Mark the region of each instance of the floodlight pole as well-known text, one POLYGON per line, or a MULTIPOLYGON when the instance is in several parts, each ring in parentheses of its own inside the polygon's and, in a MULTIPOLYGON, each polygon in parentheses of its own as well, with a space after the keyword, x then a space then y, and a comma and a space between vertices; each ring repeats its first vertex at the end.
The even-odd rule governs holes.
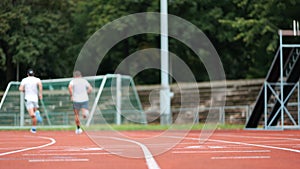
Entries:
POLYGON ((171 103, 171 94, 169 84, 169 67, 168 36, 168 11, 167 4, 168 6, 167 0, 161 0, 160 3, 160 7, 161 13, 160 18, 161 38, 161 80, 160 101, 160 121, 161 125, 167 125, 172 123, 172 119, 170 107, 171 103))

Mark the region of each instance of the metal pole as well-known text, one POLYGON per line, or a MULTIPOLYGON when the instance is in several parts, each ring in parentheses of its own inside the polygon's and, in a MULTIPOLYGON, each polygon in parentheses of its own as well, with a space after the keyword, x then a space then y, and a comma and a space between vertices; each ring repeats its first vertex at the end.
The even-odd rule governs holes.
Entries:
POLYGON ((24 116, 25 112, 23 111, 25 111, 24 104, 24 93, 22 92, 20 92, 20 126, 24 126, 24 116))
POLYGON ((161 120, 161 124, 164 125, 171 124, 171 118, 170 103, 170 99, 171 93, 170 95, 169 78, 169 66, 168 41, 168 11, 167 4, 168 6, 167 0, 162 0, 160 1, 161 13, 160 23, 161 31, 161 80, 160 101, 160 106, 161 120))
POLYGON ((283 82, 284 84, 283 77, 283 54, 282 39, 282 30, 279 31, 280 35, 280 90, 281 96, 280 94, 281 98, 280 96, 281 106, 280 105, 281 113, 281 122, 282 128, 283 130, 284 122, 284 104, 283 100, 284 102, 283 91, 283 82))
POLYGON ((94 114, 96 110, 97 105, 103 90, 107 79, 107 76, 104 76, 104 77, 99 88, 97 95, 94 101, 94 103, 91 110, 90 114, 87 120, 86 124, 87 128, 90 124, 94 114))
POLYGON ((299 90, 300 85, 300 81, 299 80, 297 84, 298 86, 298 97, 297 101, 298 101, 297 105, 298 115, 298 127, 300 127, 300 108, 299 110, 300 106, 300 88, 299 90))
POLYGON ((297 35, 300 35, 299 32, 299 21, 297 21, 296 26, 297 35))
POLYGON ((120 74, 117 74, 116 77, 116 123, 117 125, 121 125, 121 99, 122 95, 121 92, 121 78, 120 74))
POLYGON ((135 84, 132 78, 128 79, 130 80, 130 83, 133 89, 134 94, 136 99, 137 99, 138 103, 138 108, 140 111, 141 115, 143 119, 141 123, 146 124, 147 124, 147 119, 145 114, 143 110, 143 108, 141 104, 141 102, 139 96, 137 92, 137 90, 135 86, 135 84))
POLYGON ((5 100, 8 94, 10 88, 13 83, 14 82, 9 82, 9 83, 1 99, 0 106, 0 108, 1 110, 4 103, 4 99, 5 100))
POLYGON ((293 32, 295 37, 297 34, 297 33, 296 30, 297 32, 296 27, 296 20, 293 20, 293 32))
POLYGON ((264 85, 264 114, 265 128, 266 130, 268 127, 268 122, 267 124, 268 119, 267 110, 268 105, 267 98, 267 88, 268 90, 267 82, 265 82, 264 85))
POLYGON ((246 113, 246 122, 248 122, 249 116, 250 112, 249 114, 250 109, 250 105, 247 105, 245 109, 246 113))
POLYGON ((224 107, 219 107, 219 121, 221 124, 225 124, 225 111, 224 107))

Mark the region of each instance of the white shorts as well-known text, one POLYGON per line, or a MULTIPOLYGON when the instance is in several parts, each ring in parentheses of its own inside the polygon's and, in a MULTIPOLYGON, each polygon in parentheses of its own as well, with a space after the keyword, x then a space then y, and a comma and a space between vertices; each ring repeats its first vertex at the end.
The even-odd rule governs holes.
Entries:
POLYGON ((30 109, 35 108, 39 108, 38 102, 30 101, 25 101, 25 103, 27 110, 30 109))

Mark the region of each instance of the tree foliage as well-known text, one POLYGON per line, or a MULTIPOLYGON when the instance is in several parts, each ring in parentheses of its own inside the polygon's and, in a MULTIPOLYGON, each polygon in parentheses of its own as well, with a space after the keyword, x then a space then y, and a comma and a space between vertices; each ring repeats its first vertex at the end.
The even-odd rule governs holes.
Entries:
MULTIPOLYGON (((21 76, 25 76, 24 71, 31 66, 37 71, 39 76, 45 78, 69 77, 81 48, 91 35, 106 24, 123 16, 140 12, 159 12, 159 0, 150 1, 146 0, 69 0, 63 1, 41 0, 1 0, 0 5, 0 75, 5 77, 6 82, 0 84, 3 88, 10 80, 16 80, 17 66, 19 65, 21 76)), ((277 0, 262 1, 244 0, 224 0, 220 1, 202 0, 168 0, 169 13, 187 20, 195 25, 205 33, 218 51, 224 67, 227 79, 254 78, 261 78, 265 76, 278 46, 278 29, 292 29, 292 20, 299 20, 299 12, 300 2, 296 0, 287 0, 283 1, 277 0)), ((138 35, 122 41, 111 49, 99 67, 99 74, 111 73, 125 57, 139 50, 147 48, 160 48, 160 39, 158 35, 138 35)), ((205 70, 193 52, 183 44, 174 39, 170 38, 170 51, 181 57, 187 63, 194 73, 198 81, 208 80, 205 70)), ((141 84, 148 83, 159 83, 159 73, 154 71, 142 72, 142 76, 148 78, 137 78, 136 81, 141 84)))
POLYGON ((4 73, 6 77, 6 81, 15 80, 16 76, 15 77, 17 66, 18 64, 24 77, 27 68, 32 67, 38 72, 39 76, 47 78, 63 76, 65 72, 66 68, 64 60, 67 56, 63 49, 68 46, 71 36, 68 36, 68 32, 70 28, 69 22, 68 11, 69 6, 66 1, 36 0, 13 1, 9 0, 1 0, 0 27, 0 38, 1 64, 1 69, 4 73))
POLYGON ((277 33, 279 29, 292 29, 292 21, 300 18, 295 9, 300 7, 300 1, 288 0, 284 1, 274 0, 258 2, 249 0, 234 0, 233 4, 236 10, 242 12, 235 12, 234 14, 227 18, 220 19, 219 21, 225 28, 226 26, 231 30, 228 30, 235 33, 230 37, 228 38, 230 43, 238 44, 240 55, 232 56, 228 59, 234 61, 237 56, 241 58, 240 62, 235 62, 241 66, 236 71, 243 70, 245 68, 242 76, 238 76, 234 75, 232 78, 240 77, 241 78, 249 78, 264 77, 267 71, 275 53, 278 47, 279 37, 277 33))

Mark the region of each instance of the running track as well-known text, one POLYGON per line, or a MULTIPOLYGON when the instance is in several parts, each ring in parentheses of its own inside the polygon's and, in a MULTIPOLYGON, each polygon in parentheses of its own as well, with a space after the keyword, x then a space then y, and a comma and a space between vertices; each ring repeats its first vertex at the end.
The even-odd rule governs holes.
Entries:
MULTIPOLYGON (((152 154, 153 150, 162 148, 166 145, 157 143, 141 143, 134 138, 148 137, 152 137, 160 133, 159 131, 142 131, 122 132, 122 134, 130 136, 127 140, 110 137, 108 132, 102 132, 101 137, 107 139, 106 146, 113 142, 121 145, 125 142, 129 142, 133 146, 114 146, 114 152, 107 151, 106 147, 98 145, 85 134, 77 135, 70 131, 40 131, 35 134, 23 131, 0 131, 0 169, 16 169, 20 168, 41 169, 100 169, 131 169, 135 168, 140 169, 182 169, 249 169, 260 168, 281 169, 300 168, 300 131, 259 131, 237 130, 224 130, 217 131, 203 144, 199 144, 199 135, 200 131, 192 131, 180 142, 173 148, 161 154, 155 155, 152 154), (122 156, 129 151, 141 152, 143 158, 130 158, 122 156)), ((174 139, 178 136, 169 136, 168 140, 174 139)))

